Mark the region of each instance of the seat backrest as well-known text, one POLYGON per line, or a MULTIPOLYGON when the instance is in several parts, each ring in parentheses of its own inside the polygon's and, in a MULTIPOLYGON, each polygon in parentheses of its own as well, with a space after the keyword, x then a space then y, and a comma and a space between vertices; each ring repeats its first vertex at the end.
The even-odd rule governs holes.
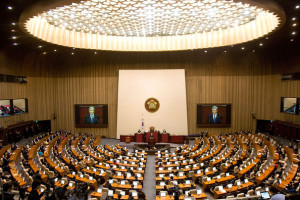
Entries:
POLYGON ((255 192, 254 194, 254 190, 250 190, 246 193, 249 194, 247 195, 254 196, 255 192))
POLYGON ((261 191, 262 188, 261 187, 257 187, 255 190, 255 192, 260 191, 261 191))
POLYGON ((232 194, 231 196, 227 196, 226 199, 235 198, 232 194))
POLYGON ((244 197, 246 195, 244 193, 240 193, 236 196, 239 197, 244 197))

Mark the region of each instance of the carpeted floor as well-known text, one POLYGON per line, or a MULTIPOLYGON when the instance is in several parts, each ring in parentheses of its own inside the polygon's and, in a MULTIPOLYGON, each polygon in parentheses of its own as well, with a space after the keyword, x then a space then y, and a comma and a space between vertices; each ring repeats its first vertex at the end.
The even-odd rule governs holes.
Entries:
POLYGON ((155 155, 148 155, 147 158, 147 163, 145 172, 144 177, 143 188, 143 192, 146 194, 147 198, 147 199, 152 200, 152 199, 154 200, 156 195, 155 194, 156 188, 155 171, 155 155))

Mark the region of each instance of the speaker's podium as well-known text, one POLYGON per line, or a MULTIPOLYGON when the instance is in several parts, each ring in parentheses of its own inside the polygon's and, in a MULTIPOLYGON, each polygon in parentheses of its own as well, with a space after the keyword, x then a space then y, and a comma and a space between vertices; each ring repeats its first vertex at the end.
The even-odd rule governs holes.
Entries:
POLYGON ((148 140, 148 145, 151 146, 155 146, 156 142, 156 138, 152 135, 151 135, 148 140))

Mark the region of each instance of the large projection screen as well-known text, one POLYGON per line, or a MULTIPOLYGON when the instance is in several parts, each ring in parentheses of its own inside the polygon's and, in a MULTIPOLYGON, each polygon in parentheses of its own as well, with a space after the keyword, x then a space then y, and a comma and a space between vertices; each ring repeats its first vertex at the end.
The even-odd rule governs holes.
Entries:
POLYGON ((148 131, 151 126, 154 126, 156 130, 162 131, 164 129, 172 135, 188 135, 187 116, 186 92, 185 73, 184 69, 178 69, 174 70, 119 70, 118 103, 117 126, 117 138, 119 139, 121 135, 135 134, 140 128, 142 131, 142 116, 143 118, 145 131, 148 131), (151 97, 156 98, 160 104, 159 110, 153 113, 148 112, 145 108, 145 101, 151 97))

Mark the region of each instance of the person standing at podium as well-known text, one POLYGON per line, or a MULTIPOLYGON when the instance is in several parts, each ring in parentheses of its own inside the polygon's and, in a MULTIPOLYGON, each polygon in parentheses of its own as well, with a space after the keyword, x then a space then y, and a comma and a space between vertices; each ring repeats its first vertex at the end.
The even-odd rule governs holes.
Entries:
POLYGON ((100 124, 99 116, 95 115, 95 109, 92 105, 90 108, 89 106, 89 114, 85 116, 84 124, 100 124))
POLYGON ((208 114, 206 122, 206 124, 222 124, 222 115, 218 114, 218 107, 216 106, 212 106, 212 113, 210 114, 208 114))

